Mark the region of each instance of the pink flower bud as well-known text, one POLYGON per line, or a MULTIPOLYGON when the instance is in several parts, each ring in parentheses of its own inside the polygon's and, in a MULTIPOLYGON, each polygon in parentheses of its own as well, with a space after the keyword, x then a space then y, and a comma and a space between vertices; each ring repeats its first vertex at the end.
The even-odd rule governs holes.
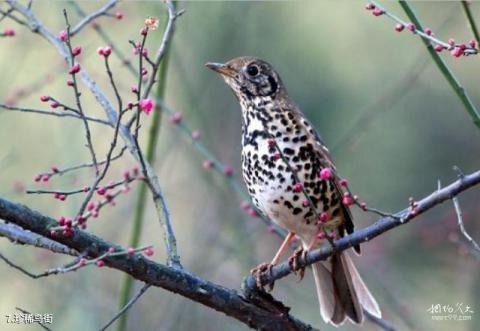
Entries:
POLYGON ((253 208, 248 208, 246 211, 249 216, 253 218, 257 217, 257 213, 255 209, 253 208))
POLYGON ((85 266, 86 262, 86 259, 85 258, 81 258, 78 263, 78 267, 82 267, 85 266))
POLYGON ((322 229, 317 235, 317 239, 321 240, 325 239, 325 234, 322 229))
POLYGON ((452 56, 456 57, 457 58, 461 57, 463 54, 463 50, 459 47, 454 47, 454 49, 450 52, 452 56))
POLYGON ((327 167, 325 168, 324 168, 320 171, 319 175, 322 180, 329 180, 332 176, 332 172, 331 168, 327 167))
POLYGON ((4 36, 9 37, 14 37, 16 35, 16 31, 12 28, 6 28, 3 33, 4 36))
POLYGON ((102 186, 100 187, 98 187, 97 190, 97 194, 100 195, 105 195, 106 191, 106 188, 102 186))
POLYGON ((107 46, 103 48, 103 55, 106 57, 110 56, 112 52, 112 48, 109 46, 107 46))
POLYGON ((251 207, 249 202, 245 201, 242 201, 240 204, 240 208, 246 211, 247 209, 251 207))
POLYGON ((327 213, 325 212, 321 212, 319 215, 319 220, 321 223, 325 223, 328 219, 329 218, 327 213))
POLYGON ((434 48, 434 50, 438 53, 442 52, 444 48, 444 46, 439 44, 437 44, 434 48))
POLYGON ((374 8, 376 9, 373 9, 372 13, 373 15, 378 17, 379 16, 383 15, 384 14, 384 10, 379 8, 374 8))
POLYGON ((148 115, 153 110, 155 106, 155 102, 151 99, 144 99, 140 101, 139 106, 140 104, 140 109, 148 115))
POLYGON ((226 165, 223 170, 225 175, 228 176, 233 176, 234 172, 234 170, 232 166, 226 165))
POLYGON ((115 18, 118 20, 122 20, 124 18, 124 14, 121 12, 116 12, 115 14, 115 18))
POLYGON ((293 186, 292 190, 294 191, 292 192, 298 193, 302 191, 303 185, 300 183, 295 183, 293 186))
POLYGON ((82 48, 79 46, 75 46, 72 50, 72 54, 74 57, 79 55, 80 53, 81 55, 82 48))
POLYGON ((348 185, 348 181, 345 179, 340 179, 339 181, 339 185, 343 187, 347 187, 348 185))
POLYGON ((303 200, 302 205, 304 207, 308 207, 310 205, 310 201, 308 199, 304 199, 306 200, 303 200))
POLYGON ((209 160, 204 160, 202 164, 203 169, 205 170, 210 169, 213 165, 213 161, 209 160))
POLYGON ((99 261, 95 261, 97 262, 95 263, 97 267, 101 267, 105 266, 105 262, 102 260, 97 260, 99 261))
POLYGON ((74 86, 74 82, 71 80, 69 80, 66 82, 67 86, 71 87, 74 86))
POLYGON ((369 2, 365 5, 365 9, 367 10, 371 10, 375 9, 375 5, 369 2))
POLYGON ((73 75, 78 73, 79 71, 80 73, 81 68, 79 63, 76 63, 70 68, 69 73, 69 74, 73 75))
POLYGON ((409 31, 414 32, 415 32, 416 28, 416 26, 412 23, 411 22, 406 25, 408 26, 406 26, 409 31))
POLYGON ((427 34, 429 36, 433 35, 433 34, 432 30, 428 27, 427 26, 424 30, 425 34, 427 34))
POLYGON ((455 40, 453 38, 449 38, 448 40, 448 44, 451 46, 454 46, 455 44, 455 40))
POLYGON ((130 256, 134 254, 135 252, 134 248, 130 247, 128 247, 127 250, 127 255, 131 255, 130 256))
POLYGON ((468 44, 470 44, 468 45, 472 48, 476 48, 477 46, 477 41, 475 39, 471 39, 468 44))
POLYGON ((149 247, 144 250, 144 254, 147 256, 152 256, 154 255, 154 251, 152 247, 149 247))
POLYGON ((201 138, 201 134, 198 130, 194 130, 191 134, 193 140, 199 140, 201 138))
POLYGON ((395 25, 395 30, 398 32, 400 32, 404 30, 405 26, 403 24, 399 23, 395 25))
POLYGON ((354 202, 354 201, 351 196, 348 192, 345 192, 342 201, 345 206, 351 206, 354 202))
POLYGON ((42 95, 40 98, 40 99, 42 102, 46 102, 50 100, 50 97, 46 95, 42 95))
POLYGON ((182 121, 183 117, 182 113, 178 112, 175 112, 175 113, 171 115, 169 119, 171 123, 175 124, 179 124, 182 121))
POLYGON ((61 31, 58 36, 61 41, 63 42, 67 41, 68 37, 68 33, 65 31, 61 31))
POLYGON ((50 106, 51 108, 55 109, 59 107, 59 103, 55 101, 51 103, 50 106))

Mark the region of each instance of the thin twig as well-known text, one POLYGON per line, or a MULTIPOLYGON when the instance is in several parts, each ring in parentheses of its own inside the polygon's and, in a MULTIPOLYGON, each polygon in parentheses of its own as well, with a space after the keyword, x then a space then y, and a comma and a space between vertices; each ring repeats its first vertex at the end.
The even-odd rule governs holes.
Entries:
POLYGON ((83 120, 84 119, 88 121, 94 122, 110 126, 112 126, 110 122, 106 120, 96 118, 88 116, 84 116, 82 117, 75 113, 56 112, 52 111, 47 111, 38 109, 24 108, 11 106, 4 104, 0 104, 0 108, 8 110, 29 113, 33 113, 51 116, 60 117, 70 117, 83 120))
POLYGON ((457 197, 453 197, 452 199, 453 205, 454 203, 455 210, 457 217, 457 221, 460 231, 469 243, 470 243, 473 250, 477 252, 477 257, 480 252, 480 247, 478 243, 469 235, 464 226, 462 213, 459 202, 457 197))
POLYGON ((465 90, 460 84, 458 80, 443 60, 435 50, 429 40, 425 38, 422 26, 414 11, 406 1, 398 0, 401 6, 409 18, 415 25, 419 32, 416 33, 423 37, 422 39, 429 53, 439 69, 442 73, 464 106, 465 109, 472 119, 475 125, 480 129, 480 115, 476 107, 465 90))
POLYGON ((470 8, 471 3, 468 1, 462 0, 461 3, 468 21, 473 34, 477 42, 480 42, 480 35, 477 26, 470 8))
MULTIPOLYGON (((90 168, 94 166, 93 163, 89 162, 91 163, 85 163, 60 169, 58 168, 54 170, 48 172, 40 173, 39 176, 47 176, 51 178, 52 177, 56 175, 60 175, 60 176, 72 171, 78 170, 84 168, 90 168)), ((110 162, 114 161, 122 157, 127 147, 125 146, 120 149, 120 150, 117 155, 114 156, 110 158, 110 162)), ((109 161, 105 159, 97 163, 100 166, 105 164, 109 161)))
POLYGON ((133 296, 131 300, 104 326, 98 331, 104 331, 126 312, 127 310, 131 308, 142 295, 146 292, 149 287, 151 287, 151 284, 146 283, 135 296, 133 296))
MULTIPOLYGON (((88 122, 84 118, 84 113, 82 105, 80 98, 81 94, 80 94, 77 82, 77 72, 72 72, 70 73, 73 83, 73 89, 78 112, 81 118, 82 117, 84 125, 86 138, 87 142, 87 146, 90 152, 96 173, 98 178, 99 172, 99 167, 98 169, 97 159, 92 141, 91 136, 90 130, 88 122)), ((67 37, 65 42, 68 50, 69 56, 68 55, 70 65, 72 68, 75 64, 75 57, 73 53, 71 42, 71 28, 66 10, 64 8, 63 13, 64 17, 67 28, 67 37)))
POLYGON ((159 48, 153 61, 155 65, 153 66, 151 75, 148 82, 146 83, 142 98, 145 99, 149 94, 157 76, 157 72, 160 64, 172 39, 173 34, 174 30, 174 26, 175 21, 178 17, 184 13, 183 9, 177 12, 175 6, 174 2, 170 0, 166 0, 166 4, 168 11, 168 20, 163 37, 162 41, 159 48))
POLYGON ((379 318, 373 315, 368 311, 364 309, 363 312, 368 319, 382 329, 386 331, 397 331, 397 329, 391 322, 381 318, 379 318))
MULTIPOLYGON (((138 191, 135 206, 134 218, 129 243, 132 248, 139 244, 143 226, 147 192, 147 185, 141 182, 138 191)), ((152 122, 149 129, 148 136, 148 140, 146 150, 146 159, 150 164, 154 165, 162 115, 162 106, 158 103, 156 103, 152 116, 152 122)), ((165 93, 168 68, 168 61, 170 57, 170 48, 169 48, 161 64, 158 74, 159 85, 157 84, 155 96, 163 99, 165 93)), ((132 277, 125 275, 120 292, 119 302, 119 306, 122 307, 126 305, 129 299, 133 285, 133 281, 132 277)), ((119 331, 126 331, 128 314, 123 314, 120 319, 117 329, 119 331)))
MULTIPOLYGON (((93 25, 93 29, 97 32, 104 42, 112 48, 112 52, 118 56, 121 61, 129 70, 132 74, 136 76, 138 74, 135 69, 131 63, 115 44, 113 41, 100 25, 98 22, 97 24, 93 25)), ((77 12, 80 15, 84 17, 88 16, 87 14, 80 6, 77 1, 69 1, 69 2, 77 12)))
POLYGON ((101 16, 105 16, 108 12, 111 9, 117 4, 118 0, 110 0, 107 4, 96 11, 87 16, 81 21, 73 28, 72 27, 71 34, 69 35, 73 36, 80 32, 85 26, 96 19, 101 16))
POLYGON ((38 274, 35 274, 16 264, 2 254, 0 252, 0 258, 7 264, 11 267, 20 271, 20 272, 33 279, 37 279, 47 277, 52 275, 56 275, 61 274, 72 272, 85 267, 89 265, 97 264, 97 262, 101 261, 104 263, 103 261, 109 258, 117 257, 126 255, 131 256, 137 255, 146 250, 151 248, 153 246, 146 246, 129 251, 121 249, 116 249, 111 247, 102 254, 94 258, 90 259, 86 259, 84 255, 79 255, 73 260, 60 267, 52 268, 38 274))

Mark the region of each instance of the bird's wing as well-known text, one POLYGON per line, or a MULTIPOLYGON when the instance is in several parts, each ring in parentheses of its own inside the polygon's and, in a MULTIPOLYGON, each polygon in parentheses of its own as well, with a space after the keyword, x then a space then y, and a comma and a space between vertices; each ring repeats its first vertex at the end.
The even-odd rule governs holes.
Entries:
MULTIPOLYGON (((344 227, 339 229, 340 236, 343 237, 345 231, 349 234, 354 233, 354 224, 352 215, 348 207, 343 204, 341 198, 343 193, 338 184, 339 177, 338 177, 334 163, 329 151, 320 135, 309 121, 305 117, 296 105, 290 104, 291 109, 296 109, 297 121, 303 125, 313 141, 314 150, 318 158, 319 164, 323 167, 330 167, 333 171, 333 178, 331 179, 335 192, 340 198, 341 209, 344 217, 344 227)), ((360 246, 355 244, 354 249, 360 255, 360 246)))

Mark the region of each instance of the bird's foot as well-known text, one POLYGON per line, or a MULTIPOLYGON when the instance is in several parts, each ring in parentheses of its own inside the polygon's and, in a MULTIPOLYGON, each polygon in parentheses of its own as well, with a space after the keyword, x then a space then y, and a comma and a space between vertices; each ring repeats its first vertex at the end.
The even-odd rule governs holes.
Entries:
MULTIPOLYGON (((271 263, 262 263, 250 270, 251 275, 255 278, 257 287, 260 289, 264 289, 264 285, 262 285, 261 278, 261 274, 264 272, 268 271, 269 274, 271 274, 271 271, 274 265, 271 263)), ((274 282, 268 284, 268 291, 272 291, 274 286, 274 282)))
POLYGON ((295 251, 292 256, 288 259, 290 267, 291 267, 294 273, 299 275, 299 283, 304 277, 305 271, 305 267, 299 267, 298 263, 300 257, 305 258, 305 256, 307 252, 308 251, 304 250, 302 246, 299 246, 295 251))

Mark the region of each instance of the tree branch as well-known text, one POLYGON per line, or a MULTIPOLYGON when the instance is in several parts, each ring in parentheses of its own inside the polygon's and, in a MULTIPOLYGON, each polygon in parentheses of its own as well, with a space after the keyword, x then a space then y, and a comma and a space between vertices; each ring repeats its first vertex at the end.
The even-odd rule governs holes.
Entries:
MULTIPOLYGON (((447 186, 432 193, 428 196, 417 202, 414 211, 409 207, 392 215, 395 217, 383 217, 375 223, 365 228, 357 230, 352 234, 335 241, 335 249, 330 246, 325 246, 308 253, 298 261, 298 267, 305 267, 319 261, 324 260, 333 254, 342 251, 359 244, 369 241, 383 233, 399 226, 405 224, 444 201, 453 199, 455 196, 471 187, 480 183, 480 170, 469 175, 463 176, 456 181, 447 186)), ((294 272, 288 261, 272 267, 271 272, 266 271, 260 275, 260 279, 263 286, 269 284, 294 272)), ((250 290, 256 290, 256 281, 255 277, 249 276, 244 283, 247 296, 250 290)))
POLYGON ((53 252, 57 253, 71 255, 76 257, 79 253, 66 246, 48 238, 44 237, 13 224, 7 224, 0 222, 0 236, 10 239, 13 242, 17 244, 24 244, 46 249, 53 252))
MULTIPOLYGON (((252 302, 236 291, 203 279, 180 268, 159 264, 139 255, 131 256, 125 254, 118 256, 110 256, 103 259, 106 266, 122 271, 129 274, 136 279, 156 287, 160 287, 210 307, 242 322, 252 328, 277 331, 292 330, 315 330, 313 327, 298 320, 287 313, 289 309, 278 302, 274 301, 272 297, 265 293, 260 293, 261 304, 252 302)), ((51 228, 57 225, 56 220, 31 210, 23 205, 0 198, 0 217, 9 222, 14 223, 24 228, 43 236, 48 236, 51 228)), ((124 249, 98 237, 77 229, 70 237, 58 236, 55 240, 79 252, 90 258, 96 258, 103 255, 112 247, 120 251, 124 249)))
POLYGON ((73 36, 80 32, 83 28, 98 17, 106 15, 108 11, 112 8, 117 4, 118 0, 111 0, 104 6, 98 10, 83 18, 83 20, 78 23, 74 28, 72 28, 70 35, 73 36))

